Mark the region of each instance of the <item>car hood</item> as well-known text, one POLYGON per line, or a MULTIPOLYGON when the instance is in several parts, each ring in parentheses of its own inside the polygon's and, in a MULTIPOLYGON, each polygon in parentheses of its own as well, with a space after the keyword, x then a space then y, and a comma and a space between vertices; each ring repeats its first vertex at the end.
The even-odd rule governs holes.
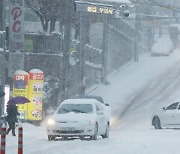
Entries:
POLYGON ((55 121, 62 122, 77 122, 81 121, 79 122, 86 121, 92 119, 94 119, 94 115, 93 114, 79 113, 69 112, 71 113, 61 114, 56 114, 52 115, 52 117, 55 121))

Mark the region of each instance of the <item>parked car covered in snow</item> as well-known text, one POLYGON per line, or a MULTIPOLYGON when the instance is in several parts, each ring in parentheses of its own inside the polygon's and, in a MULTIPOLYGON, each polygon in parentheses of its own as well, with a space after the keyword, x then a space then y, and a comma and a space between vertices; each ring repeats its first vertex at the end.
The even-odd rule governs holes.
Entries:
POLYGON ((151 56, 169 56, 170 54, 173 50, 173 44, 171 38, 168 36, 164 36, 160 38, 153 44, 151 51, 151 56))
POLYGON ((163 107, 162 110, 159 111, 154 114, 152 120, 152 125, 153 125, 155 129, 168 128, 180 128, 180 102, 177 102, 173 103, 166 107, 163 107))
POLYGON ((94 99, 67 99, 62 102, 54 113, 47 120, 47 125, 46 123, 47 128, 48 140, 53 140, 57 137, 62 137, 62 139, 66 139, 69 137, 80 137, 82 140, 86 137, 90 137, 91 140, 97 140, 97 138, 100 134, 103 138, 108 138, 109 136, 109 120, 106 115, 106 111, 103 104, 98 101, 94 99))

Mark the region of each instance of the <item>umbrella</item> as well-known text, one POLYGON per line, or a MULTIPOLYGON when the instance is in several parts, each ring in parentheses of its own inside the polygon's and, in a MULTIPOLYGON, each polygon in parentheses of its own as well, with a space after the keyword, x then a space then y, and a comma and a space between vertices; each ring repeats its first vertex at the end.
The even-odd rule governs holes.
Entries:
POLYGON ((18 96, 11 98, 8 102, 9 105, 14 104, 23 104, 31 102, 30 101, 30 100, 23 96, 18 96))

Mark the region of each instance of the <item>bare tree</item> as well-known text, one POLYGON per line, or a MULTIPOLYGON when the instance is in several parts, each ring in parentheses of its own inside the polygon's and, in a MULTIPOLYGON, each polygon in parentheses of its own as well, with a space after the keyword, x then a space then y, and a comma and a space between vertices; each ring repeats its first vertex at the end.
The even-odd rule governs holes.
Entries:
MULTIPOLYGON (((55 29, 55 24, 58 20, 61 28, 66 25, 65 22, 67 20, 71 23, 72 27, 75 29, 75 33, 74 38, 75 39, 77 40, 79 36, 79 31, 80 25, 79 16, 78 12, 75 12, 75 0, 69 0, 71 1, 71 5, 69 6, 66 0, 25 0, 27 7, 31 8, 39 17, 42 25, 43 29, 44 32, 48 32, 48 28, 51 34, 55 29), (69 17, 69 19, 66 19, 67 15, 66 16, 67 11, 67 7, 71 7, 71 10, 73 11, 67 12, 71 14, 72 15, 68 15, 69 17), (49 27, 50 24, 50 29, 49 27)), ((94 15, 86 14, 87 15, 83 17, 86 18, 85 26, 86 30, 85 29, 86 35, 85 33, 86 38, 85 42, 88 43, 89 43, 89 35, 90 23, 93 23, 101 21, 102 20, 99 20, 98 16, 94 15)))
POLYGON ((42 25, 43 29, 44 32, 48 32, 48 27, 50 22, 50 32, 51 32, 55 30, 55 23, 58 17, 58 15, 59 17, 61 13, 60 4, 60 0, 50 0, 52 1, 48 0, 25 0, 27 7, 31 8, 39 17, 42 25))

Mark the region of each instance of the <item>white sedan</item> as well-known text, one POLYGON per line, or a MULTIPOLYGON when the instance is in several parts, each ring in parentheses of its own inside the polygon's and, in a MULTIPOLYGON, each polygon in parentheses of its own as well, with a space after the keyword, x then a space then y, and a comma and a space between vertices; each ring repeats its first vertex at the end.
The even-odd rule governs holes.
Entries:
POLYGON ((180 102, 175 102, 168 106, 161 109, 163 110, 160 111, 155 113, 152 119, 152 125, 153 125, 155 129, 168 128, 180 128, 180 102))
POLYGON ((89 137, 93 140, 97 140, 97 138, 100 134, 103 138, 108 138, 109 136, 109 124, 110 126, 109 120, 106 115, 106 111, 103 104, 102 104, 98 101, 94 99, 67 99, 62 102, 52 116, 50 116, 47 120, 47 130, 48 138, 49 140, 53 140, 57 137, 62 137, 62 139, 66 139, 69 137, 79 137, 84 140, 84 137, 89 137))

